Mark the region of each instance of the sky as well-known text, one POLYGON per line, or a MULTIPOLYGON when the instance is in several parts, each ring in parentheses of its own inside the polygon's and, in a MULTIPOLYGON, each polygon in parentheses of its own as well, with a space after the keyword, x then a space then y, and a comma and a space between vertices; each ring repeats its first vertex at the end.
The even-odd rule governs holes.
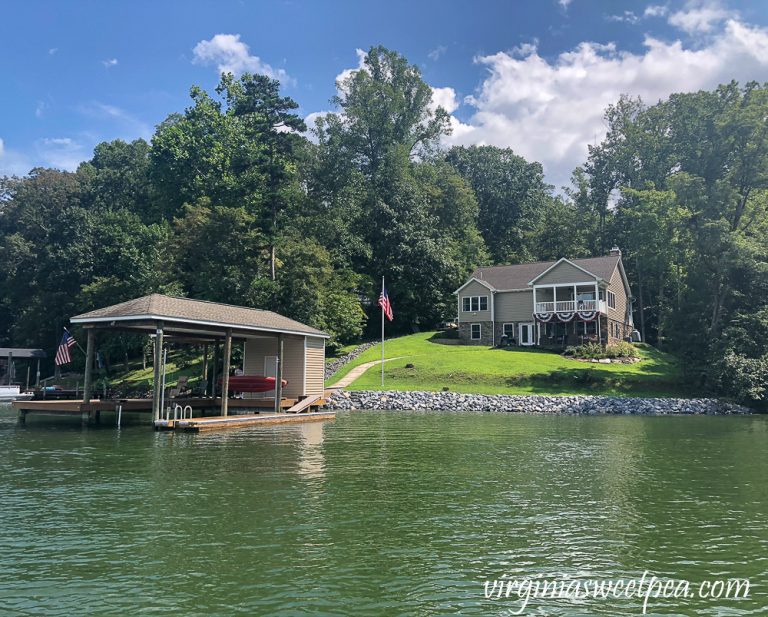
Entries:
POLYGON ((119 139, 151 138, 155 126, 170 114, 183 111, 190 104, 189 88, 196 84, 212 92, 221 71, 265 73, 281 81, 283 93, 298 101, 300 114, 309 120, 331 110, 336 78, 358 68, 364 51, 379 43, 402 54, 419 67, 437 102, 452 114, 453 133, 444 139, 445 146, 483 144, 505 147, 544 166, 546 180, 558 188, 568 184, 572 169, 586 160, 589 145, 598 143, 605 134, 604 110, 622 94, 638 96, 650 105, 676 92, 710 89, 730 80, 768 82, 768 1, 684 0, 609 1, 585 0, 488 1, 420 0, 378 2, 317 0, 58 1, 16 0, 4 4, 0 57, 0 174, 24 174, 37 165, 72 170, 90 157, 97 142, 119 139))

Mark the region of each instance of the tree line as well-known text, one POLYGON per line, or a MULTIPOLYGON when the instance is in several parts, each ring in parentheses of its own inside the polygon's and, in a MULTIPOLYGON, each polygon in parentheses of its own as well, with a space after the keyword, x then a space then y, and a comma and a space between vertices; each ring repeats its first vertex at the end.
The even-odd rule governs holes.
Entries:
MULTIPOLYGON (((293 99, 281 95, 279 82, 262 75, 224 76, 213 93, 193 86, 190 107, 161 121, 150 140, 103 142, 75 172, 36 168, 26 176, 0 178, 0 345, 53 347, 72 314, 154 292, 271 309, 330 332, 335 346, 373 334, 381 276, 385 276, 396 315, 393 332, 429 328, 456 315, 455 290, 475 266, 605 254, 614 243, 621 247, 635 298, 635 320, 647 341, 685 357, 692 377, 711 390, 756 401, 765 397, 768 378, 768 193, 768 89, 758 84, 726 84, 713 91, 674 95, 652 106, 625 96, 606 111, 607 135, 573 174, 571 186, 559 193, 546 183, 541 165, 495 146, 441 147, 451 130, 449 113, 435 104, 418 68, 397 52, 374 46, 366 55, 364 67, 337 83, 336 110, 307 128, 293 99)), ((107 351, 118 357, 139 352, 141 340, 118 336, 107 351)))

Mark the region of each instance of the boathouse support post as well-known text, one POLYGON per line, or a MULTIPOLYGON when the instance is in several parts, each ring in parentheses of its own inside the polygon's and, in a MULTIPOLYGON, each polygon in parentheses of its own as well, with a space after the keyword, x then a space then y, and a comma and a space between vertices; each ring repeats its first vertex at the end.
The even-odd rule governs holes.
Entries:
POLYGON ((208 391, 208 354, 209 350, 208 347, 208 343, 204 344, 203 358, 202 381, 204 385, 204 389, 203 396, 207 395, 208 391))
POLYGON ((163 338, 163 322, 157 322, 155 341, 153 366, 153 422, 160 420, 161 406, 161 382, 162 360, 163 338))
POLYGON ((283 334, 278 334, 277 343, 277 357, 275 383, 275 400, 274 413, 281 413, 282 385, 283 361, 283 353, 284 349, 283 334))
POLYGON ((95 333, 93 329, 89 328, 87 331, 86 355, 83 394, 83 404, 90 404, 92 389, 92 378, 94 354, 94 343, 95 333))
POLYGON ((224 344, 222 378, 222 387, 221 416, 228 416, 229 373, 230 371, 230 363, 232 347, 232 330, 227 328, 224 344))
POLYGON ((41 376, 40 369, 40 358, 37 359, 36 376, 36 387, 39 387, 40 383, 40 374, 41 376))
POLYGON ((214 342, 213 358, 213 362, 210 373, 210 396, 215 399, 216 395, 217 382, 219 362, 220 356, 219 341, 217 338, 214 342))

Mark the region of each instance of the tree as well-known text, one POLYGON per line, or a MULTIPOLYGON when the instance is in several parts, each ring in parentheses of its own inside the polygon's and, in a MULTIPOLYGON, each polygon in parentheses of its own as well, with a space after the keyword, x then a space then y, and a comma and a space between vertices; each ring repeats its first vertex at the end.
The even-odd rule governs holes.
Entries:
POLYGON ((536 233, 542 223, 545 210, 550 203, 549 186, 544 182, 542 166, 538 163, 530 163, 510 150, 489 146, 453 147, 446 155, 446 159, 470 185, 474 191, 479 205, 478 227, 487 246, 493 263, 521 263, 536 260, 536 233))

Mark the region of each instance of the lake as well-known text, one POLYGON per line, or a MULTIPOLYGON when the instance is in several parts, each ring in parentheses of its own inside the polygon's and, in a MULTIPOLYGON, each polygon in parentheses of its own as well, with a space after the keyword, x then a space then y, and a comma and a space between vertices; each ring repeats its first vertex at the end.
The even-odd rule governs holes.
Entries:
MULTIPOLYGON (((145 426, 86 428, 64 420, 18 426, 12 410, 0 407, 0 615, 90 615, 511 615, 522 608, 520 596, 485 598, 486 579, 638 579, 644 574, 690 581, 692 591, 710 579, 749 578, 749 598, 650 598, 647 615, 768 615, 768 417, 582 417, 468 413, 356 412, 342 414, 333 422, 199 434, 154 433, 145 426)), ((531 599, 521 615, 642 615, 643 599, 639 598, 562 598, 531 599)))

